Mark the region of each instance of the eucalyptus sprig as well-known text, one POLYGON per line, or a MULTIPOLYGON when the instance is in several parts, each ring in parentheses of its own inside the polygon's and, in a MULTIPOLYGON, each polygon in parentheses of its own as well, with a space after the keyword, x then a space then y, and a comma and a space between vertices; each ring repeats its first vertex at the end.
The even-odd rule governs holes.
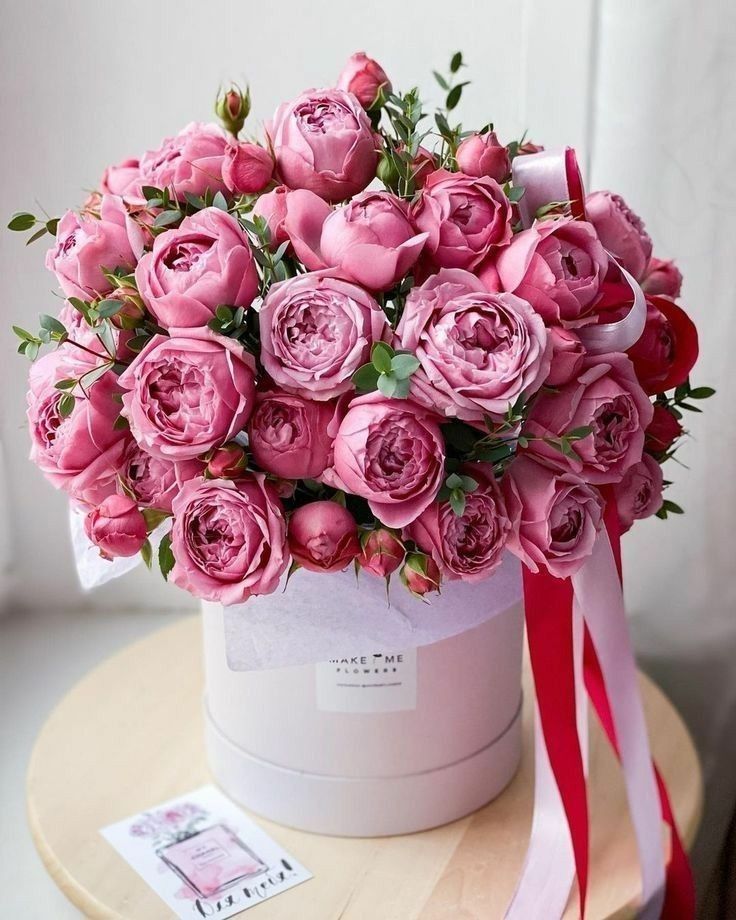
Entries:
POLYGON ((466 495, 477 490, 479 484, 475 479, 468 475, 452 472, 446 479, 437 496, 437 500, 441 502, 448 502, 454 513, 459 517, 463 515, 466 504, 466 495))
POLYGON ((717 392, 714 388, 707 386, 692 387, 689 379, 674 389, 673 395, 669 396, 665 393, 658 394, 655 401, 659 405, 666 409, 680 421, 683 417, 683 411, 701 413, 702 409, 692 403, 692 399, 698 401, 710 398, 717 392))
POLYGON ((27 246, 48 234, 55 238, 60 218, 52 218, 42 219, 29 212, 15 212, 7 225, 8 229, 18 232, 24 232, 40 226, 26 241, 27 246))
POLYGON ((208 322, 208 327, 217 333, 237 340, 245 347, 255 354, 259 353, 260 347, 259 327, 256 313, 241 306, 237 307, 225 305, 219 305, 216 309, 214 318, 208 322))
POLYGON ((381 149, 381 160, 378 167, 378 176, 388 188, 400 197, 412 198, 416 189, 415 177, 417 168, 415 162, 421 143, 429 132, 420 130, 420 124, 427 116, 423 111, 418 88, 413 88, 404 94, 390 93, 384 97, 382 109, 388 122, 388 129, 378 131, 385 142, 381 149))
POLYGON ((405 399, 410 395, 410 378, 420 366, 418 359, 410 352, 396 351, 385 342, 377 342, 372 346, 370 362, 360 367, 353 375, 352 380, 358 390, 364 392, 379 390, 385 396, 390 398, 405 399))

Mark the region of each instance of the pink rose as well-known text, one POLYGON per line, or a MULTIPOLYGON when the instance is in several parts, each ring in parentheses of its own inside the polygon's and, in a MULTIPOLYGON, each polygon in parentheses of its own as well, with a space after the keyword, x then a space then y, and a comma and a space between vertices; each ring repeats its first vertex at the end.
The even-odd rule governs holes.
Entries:
POLYGON ((404 544, 394 532, 385 528, 377 528, 368 532, 364 532, 361 538, 361 551, 358 562, 362 570, 367 571, 379 577, 387 578, 398 569, 404 559, 406 550, 404 544))
POLYGON ((220 304, 248 307, 258 292, 260 282, 247 236, 234 217, 213 206, 185 218, 179 227, 162 233, 155 238, 152 251, 143 256, 137 266, 135 275, 139 291, 150 311, 163 328, 205 326, 212 318, 220 304))
POLYGON ((153 456, 140 449, 136 443, 132 442, 127 449, 119 470, 120 478, 126 489, 132 493, 138 505, 145 508, 154 508, 171 513, 173 499, 179 494, 184 483, 194 478, 201 477, 204 471, 204 464, 198 460, 185 460, 174 462, 153 456))
POLYGON ((400 576, 403 583, 412 594, 421 599, 427 594, 440 592, 441 574, 436 562, 430 557, 422 553, 409 553, 400 572, 400 576))
POLYGON ((383 89, 385 95, 391 94, 392 90, 391 82, 382 67, 373 59, 369 57, 363 52, 357 52, 349 58, 338 79, 337 84, 338 89, 353 94, 365 109, 369 109, 377 99, 379 90, 383 89))
POLYGON ((412 161, 412 176, 417 189, 421 189, 425 184, 430 175, 437 170, 437 162, 434 154, 422 146, 418 146, 417 152, 412 161))
POLYGON ((489 131, 483 134, 474 134, 464 139, 457 148, 456 157, 459 168, 464 174, 478 177, 487 176, 500 183, 506 180, 510 174, 510 159, 506 147, 500 143, 494 131, 489 131))
POLYGON ((185 484, 173 504, 174 521, 171 533, 171 547, 175 563, 168 579, 199 598, 227 605, 242 604, 251 596, 273 593, 289 563, 289 555, 286 543, 286 524, 281 503, 263 474, 256 473, 238 480, 193 480, 185 484))
POLYGON ((482 421, 485 415, 502 417, 521 395, 534 393, 542 384, 549 373, 550 362, 545 324, 527 302, 512 294, 495 294, 475 289, 481 285, 474 277, 461 270, 442 270, 409 294, 397 332, 401 347, 415 353, 421 367, 411 378, 412 396, 423 404, 469 421, 482 421), (456 293, 458 286, 467 288, 466 293, 456 293))
POLYGON ((641 461, 630 468, 619 483, 614 486, 614 493, 620 521, 623 533, 633 525, 634 521, 646 518, 656 513, 663 504, 663 473, 660 465, 651 455, 644 454, 641 461))
POLYGON ((66 295, 76 297, 86 301, 108 292, 112 289, 112 285, 104 275, 102 269, 114 270, 119 267, 132 270, 136 263, 134 248, 138 244, 131 239, 131 224, 122 200, 114 196, 107 195, 102 198, 99 219, 67 211, 61 219, 57 229, 55 246, 47 251, 45 263, 47 269, 55 274, 59 284, 66 295))
POLYGON ((109 559, 134 556, 140 551, 147 538, 146 522, 135 501, 125 495, 113 494, 106 498, 99 506, 88 513, 84 521, 85 532, 89 540, 98 547, 102 556, 109 559))
POLYGON ((208 190, 212 192, 227 191, 222 175, 228 141, 227 137, 219 127, 213 124, 190 123, 174 137, 165 139, 157 150, 149 151, 140 160, 141 185, 159 188, 173 188, 177 197, 183 199, 186 192, 200 197, 208 190))
POLYGON ((680 296, 683 277, 681 273, 673 261, 650 258, 641 284, 644 291, 648 294, 666 296, 674 299, 680 296))
POLYGON ((533 404, 523 434, 531 439, 527 450, 557 469, 570 469, 592 483, 617 483, 629 468, 641 460, 645 429, 652 420, 652 405, 638 383, 631 361, 621 353, 586 357, 580 374, 555 392, 542 391, 533 404), (560 437, 578 428, 592 428, 591 433, 572 444, 572 454, 562 453, 543 440, 560 437))
POLYGON ((247 465, 247 455, 245 449, 239 444, 233 441, 215 449, 210 456, 207 463, 206 473, 209 478, 216 479, 235 479, 241 476, 247 465))
POLYGON ((391 400, 376 392, 354 399, 340 426, 334 445, 334 473, 337 481, 343 484, 346 490, 367 500, 372 512, 385 526, 397 528, 405 526, 415 519, 432 501, 440 488, 444 475, 444 442, 436 416, 422 407, 408 400, 391 400))
POLYGON ((128 419, 132 434, 143 450, 163 459, 182 460, 194 458, 231 439, 242 430, 252 411, 255 397, 255 361, 237 341, 212 333, 209 329, 171 330, 172 337, 154 336, 120 378, 120 385, 124 388, 123 413, 128 419))
POLYGON ((229 191, 238 194, 252 194, 260 192, 268 185, 272 177, 274 166, 274 162, 270 153, 258 144, 246 142, 232 142, 227 145, 222 171, 223 180, 229 191))
POLYGON ((345 569, 360 552, 357 526, 354 518, 347 509, 333 501, 317 501, 301 506, 290 516, 288 529, 289 547, 294 561, 307 570, 319 572, 336 572, 345 569))
POLYGON ((338 89, 306 91, 292 102, 283 104, 276 111, 271 129, 271 141, 275 156, 278 175, 283 183, 291 189, 306 188, 328 201, 339 201, 350 197, 363 190, 375 176, 378 160, 377 146, 369 119, 355 96, 338 89))
POLYGON ((409 220, 405 203, 389 192, 364 192, 342 207, 334 210, 312 192, 302 190, 291 193, 287 203, 286 230, 297 255, 309 270, 333 268, 343 277, 374 291, 386 291, 405 275, 416 261, 427 238, 427 233, 417 234, 409 220))
POLYGON ((139 160, 134 158, 128 158, 116 165, 110 165, 104 172, 100 184, 100 191, 104 194, 112 194, 134 203, 140 203, 144 201, 140 188, 140 175, 139 160))
POLYGON ((253 215, 262 217, 265 221, 270 234, 270 246, 274 250, 289 239, 284 224, 287 213, 287 198, 291 193, 285 186, 281 185, 257 198, 253 211, 253 215))
POLYGON ((414 206, 412 217, 418 230, 429 234, 425 248, 439 267, 473 269, 495 248, 505 246, 512 238, 511 220, 512 214, 511 204, 496 181, 487 177, 476 178, 443 170, 438 170, 426 179, 419 200, 414 206))
POLYGON ((299 395, 276 391, 257 393, 255 409, 248 424, 249 447, 257 464, 265 471, 287 479, 314 479, 320 476, 327 466, 331 455, 332 445, 340 419, 336 402, 330 401, 315 402, 299 395))
POLYGON ((361 288, 323 272, 302 275, 271 286, 259 314, 261 345, 261 360, 266 372, 281 387, 316 400, 327 400, 353 389, 352 374, 369 359, 372 344, 387 335, 387 319, 377 302, 361 288))
POLYGON ((508 549, 535 573, 545 566, 553 576, 563 578, 573 575, 582 565, 591 552, 597 535, 603 524, 603 501, 597 490, 572 473, 560 474, 534 461, 531 457, 520 455, 512 462, 502 480, 503 492, 512 526, 507 545, 508 549))
POLYGON ((464 512, 458 516, 447 501, 435 501, 413 522, 406 528, 405 535, 431 556, 437 564, 444 578, 476 582, 488 577, 501 563, 511 526, 503 498, 490 466, 486 464, 466 464, 461 472, 476 481, 477 489, 466 493, 464 512))
POLYGON ((591 224, 566 217, 552 220, 536 221, 530 229, 518 233, 507 248, 499 252, 494 264, 483 267, 479 275, 492 290, 499 284, 502 290, 510 291, 527 300, 548 324, 576 324, 583 317, 590 313, 608 269, 608 258, 591 224))
POLYGON ((585 205, 587 219, 592 223, 602 244, 615 259, 637 279, 642 277, 652 252, 652 242, 641 219, 629 208, 621 197, 608 191, 599 191, 586 196, 585 205))
POLYGON ((565 384, 578 374, 582 367, 586 351, 578 335, 571 330, 558 326, 553 326, 548 329, 548 337, 552 352, 550 371, 545 381, 546 385, 556 387, 565 384))

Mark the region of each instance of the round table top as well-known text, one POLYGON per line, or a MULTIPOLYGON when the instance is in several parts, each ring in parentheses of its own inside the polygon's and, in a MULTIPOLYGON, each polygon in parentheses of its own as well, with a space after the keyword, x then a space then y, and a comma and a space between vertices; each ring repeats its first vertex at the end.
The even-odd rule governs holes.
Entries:
MULTIPOLYGON (((75 686, 54 709, 38 737, 28 772, 28 814, 34 841, 46 867, 62 891, 87 917, 156 920, 172 916, 166 906, 98 832, 101 828, 210 781, 203 748, 201 706, 202 676, 199 618, 190 616, 136 643, 101 664, 75 686)), ((526 689, 524 749, 520 770, 503 795, 475 814, 435 830, 393 838, 357 839, 323 837, 293 830, 256 818, 263 828, 313 873, 314 879, 252 908, 253 920, 376 920, 491 920, 502 917, 521 867, 530 829, 533 779, 530 695, 526 689)), ((590 774, 591 836, 591 873, 588 918, 633 917, 639 886, 636 852, 620 771, 598 724, 591 720, 590 774)), ((653 752, 669 786, 678 823, 687 845, 692 842, 701 815, 703 778, 692 742, 674 707, 648 678, 640 678, 653 752)), ((577 916, 576 905, 570 902, 565 918, 577 916)))

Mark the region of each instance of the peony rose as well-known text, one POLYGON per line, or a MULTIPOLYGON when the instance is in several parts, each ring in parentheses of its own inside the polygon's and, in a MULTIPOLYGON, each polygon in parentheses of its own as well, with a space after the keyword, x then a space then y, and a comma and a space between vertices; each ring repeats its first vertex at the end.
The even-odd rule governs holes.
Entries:
POLYGON ((363 52, 357 52, 349 58, 338 79, 337 84, 338 89, 350 93, 356 97, 365 109, 369 109, 377 99, 380 89, 387 95, 392 92, 392 85, 384 70, 378 63, 363 52))
POLYGON ((414 206, 412 216, 417 229, 430 235, 424 247, 439 267, 472 269, 479 265, 493 249, 507 245, 512 237, 511 221, 512 213, 511 204, 496 181, 488 177, 476 178, 439 169, 426 179, 419 200, 414 206))
POLYGON ((206 475, 213 479, 235 479, 241 476, 247 465, 247 455, 245 450, 238 442, 232 441, 214 450, 208 458, 206 470, 206 475))
POLYGON ((238 194, 253 194, 263 191, 271 180, 274 167, 273 159, 270 153, 258 144, 246 142, 230 142, 226 148, 224 162, 222 168, 222 178, 229 191, 238 194))
POLYGON ((445 579, 460 579, 470 582, 479 581, 489 576, 501 563, 505 546, 511 527, 505 504, 491 466, 484 464, 466 464, 461 471, 477 483, 477 489, 466 493, 463 514, 458 516, 447 501, 435 501, 413 522, 405 530, 405 535, 432 556, 445 579))
MULTIPOLYGON (((431 503, 441 486, 444 475, 444 441, 435 414, 408 400, 391 400, 376 392, 354 399, 340 426, 334 444, 334 481, 344 485, 346 490, 367 500, 372 512, 385 526, 397 528, 405 526, 413 520, 431 503)), ((327 471, 325 481, 333 481, 327 471)))
POLYGON ((385 528, 378 528, 361 534, 361 551, 358 562, 362 570, 367 571, 379 577, 387 578, 402 565, 405 555, 405 546, 394 532, 385 528))
POLYGON ((617 483, 627 470, 641 459, 644 441, 644 431, 652 419, 652 405, 638 383, 631 361, 622 353, 587 357, 579 374, 555 392, 544 391, 534 400, 523 434, 530 439, 528 450, 557 469, 570 469, 592 483, 617 483), (591 428, 591 433, 573 442, 571 454, 562 453, 544 440, 554 439, 581 428, 591 428))
POLYGON ((185 482, 203 475, 205 467, 200 460, 185 460, 174 462, 153 456, 140 449, 134 441, 127 448, 120 467, 119 476, 122 484, 133 496, 139 506, 171 512, 172 503, 181 490, 185 482))
POLYGON ((89 512, 85 519, 84 526, 88 539, 98 547, 102 556, 109 559, 134 556, 140 551, 147 538, 146 522, 135 501, 125 495, 114 494, 109 496, 96 508, 89 512))
POLYGON ((136 263, 135 251, 139 244, 133 233, 132 225, 122 200, 116 196, 104 195, 101 201, 99 219, 91 216, 78 215, 68 210, 58 224, 55 246, 47 251, 45 266, 56 275, 59 284, 67 296, 89 300, 112 290, 112 285, 103 273, 102 268, 112 271, 118 267, 132 270, 136 263))
POLYGON ((258 198, 253 209, 253 215, 258 216, 264 219, 270 235, 270 247, 274 250, 289 239, 284 224, 287 213, 287 197, 291 194, 286 186, 280 185, 258 198))
POLYGON ((143 450, 163 459, 181 460, 194 458, 229 440, 242 430, 252 411, 255 397, 255 363, 253 357, 236 341, 213 333, 206 329, 171 330, 172 337, 155 336, 120 377, 120 385, 124 388, 123 413, 128 419, 132 434, 143 450))
POLYGON ((571 330, 558 326, 548 328, 548 338, 551 348, 551 362, 549 374, 544 382, 547 386, 558 387, 568 382, 579 373, 585 357, 586 351, 578 335, 571 330))
POLYGON ((500 289, 515 293, 529 302, 548 324, 578 324, 580 319, 590 313, 608 269, 608 258, 591 224, 566 217, 550 220, 536 221, 532 227, 517 234, 510 245, 499 252, 495 262, 483 267, 479 274, 490 289, 500 289))
POLYGON ((337 403, 333 401, 316 402, 295 394, 276 391, 257 393, 255 408, 248 425, 249 447, 257 464, 265 471, 287 479, 318 478, 328 465, 332 450, 332 445, 340 419, 337 403))
POLYGON ((132 203, 140 204, 144 202, 141 191, 139 159, 129 158, 116 165, 109 166, 104 172, 100 184, 100 191, 104 194, 116 195, 132 203))
POLYGON ((592 551, 597 534, 603 523, 603 502, 599 491, 572 473, 559 474, 525 455, 519 455, 512 462, 501 481, 508 515, 513 524, 507 543, 507 548, 535 573, 545 566, 554 577, 569 577, 578 570, 592 551))
POLYGON ((621 197, 608 191, 598 191, 586 196, 585 203, 586 218, 593 225, 603 246, 628 271, 638 280, 642 277, 652 252, 652 242, 641 219, 629 208, 621 197))
POLYGON ((232 605, 243 603, 252 596, 273 593, 289 563, 289 556, 286 541, 286 525, 280 501, 262 473, 244 476, 241 480, 192 480, 185 485, 173 503, 174 520, 171 535, 171 549, 176 562, 168 579, 201 599, 232 605))
POLYGON ((315 501, 302 506, 295 511, 289 519, 288 532, 289 547, 294 561, 307 570, 319 572, 336 572, 345 569, 360 552, 357 525, 352 515, 347 509, 333 501, 315 501))
POLYGON ((265 371, 281 387, 316 400, 330 399, 352 389, 352 374, 369 359, 372 344, 387 335, 387 319, 377 302, 361 288, 323 272, 315 272, 277 283, 271 287, 259 313, 261 344, 261 358, 265 371))
POLYGON ((403 583, 412 594, 421 599, 427 594, 440 592, 441 574, 436 562, 429 556, 422 553, 409 553, 401 569, 400 575, 403 583))
POLYGON ((474 134, 464 139, 457 148, 456 159, 461 172, 467 175, 479 177, 486 176, 491 178, 500 183, 506 180, 510 174, 511 165, 509 155, 506 147, 500 143, 494 131, 489 131, 483 134, 474 134))
POLYGON ((655 403, 653 407, 653 417, 645 433, 645 450, 655 454, 666 452, 683 433, 683 429, 679 421, 671 411, 664 406, 655 403))
POLYGON ((650 455, 644 454, 641 461, 630 468, 619 483, 614 486, 615 499, 622 532, 628 531, 635 521, 646 518, 656 513, 663 504, 663 474, 660 464, 650 455))
POLYGON ((159 324, 165 328, 175 327, 206 326, 220 304, 248 307, 259 290, 259 279, 248 238, 234 217, 213 206, 185 218, 179 227, 162 233, 155 238, 152 251, 143 255, 135 271, 137 286, 147 306, 159 324))
POLYGON ((682 275, 674 262, 655 258, 651 258, 648 263, 641 284, 643 290, 649 295, 661 295, 675 299, 680 295, 682 283, 682 275))
POLYGON ((226 135, 217 125, 192 122, 174 137, 165 139, 157 150, 148 151, 140 160, 140 171, 141 185, 173 189, 176 197, 183 200, 186 192, 199 197, 207 191, 227 191, 222 174, 228 142, 226 135))
POLYGON ((291 103, 282 104, 277 110, 271 128, 271 142, 280 179, 289 189, 308 188, 327 201, 340 201, 362 191, 375 176, 378 160, 377 146, 369 120, 355 96, 338 89, 306 91, 291 103))
POLYGON ((638 378, 645 391, 651 395, 669 390, 685 382, 697 359, 699 350, 697 329, 683 309, 668 298, 648 295, 646 324, 642 336, 627 352, 633 363, 638 378))
POLYGON ((549 373, 550 360, 544 323, 527 302, 512 294, 497 294, 472 290, 478 280, 462 270, 442 270, 409 294, 397 332, 400 346, 415 353, 421 367, 411 378, 412 396, 423 404, 440 409, 448 416, 456 416, 469 421, 482 421, 485 415, 502 417, 521 395, 535 393, 549 373), (468 293, 454 293, 458 283, 467 287, 468 293))

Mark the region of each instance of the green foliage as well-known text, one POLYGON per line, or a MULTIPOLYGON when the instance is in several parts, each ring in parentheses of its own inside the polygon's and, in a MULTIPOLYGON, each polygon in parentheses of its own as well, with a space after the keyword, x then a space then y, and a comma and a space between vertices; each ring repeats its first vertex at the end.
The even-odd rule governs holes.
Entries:
POLYGON ((410 378, 420 366, 418 359, 409 352, 402 351, 396 352, 388 343, 378 342, 372 346, 370 363, 361 366, 353 375, 352 379, 356 389, 362 392, 371 392, 377 389, 388 398, 406 399, 410 392, 410 378))

